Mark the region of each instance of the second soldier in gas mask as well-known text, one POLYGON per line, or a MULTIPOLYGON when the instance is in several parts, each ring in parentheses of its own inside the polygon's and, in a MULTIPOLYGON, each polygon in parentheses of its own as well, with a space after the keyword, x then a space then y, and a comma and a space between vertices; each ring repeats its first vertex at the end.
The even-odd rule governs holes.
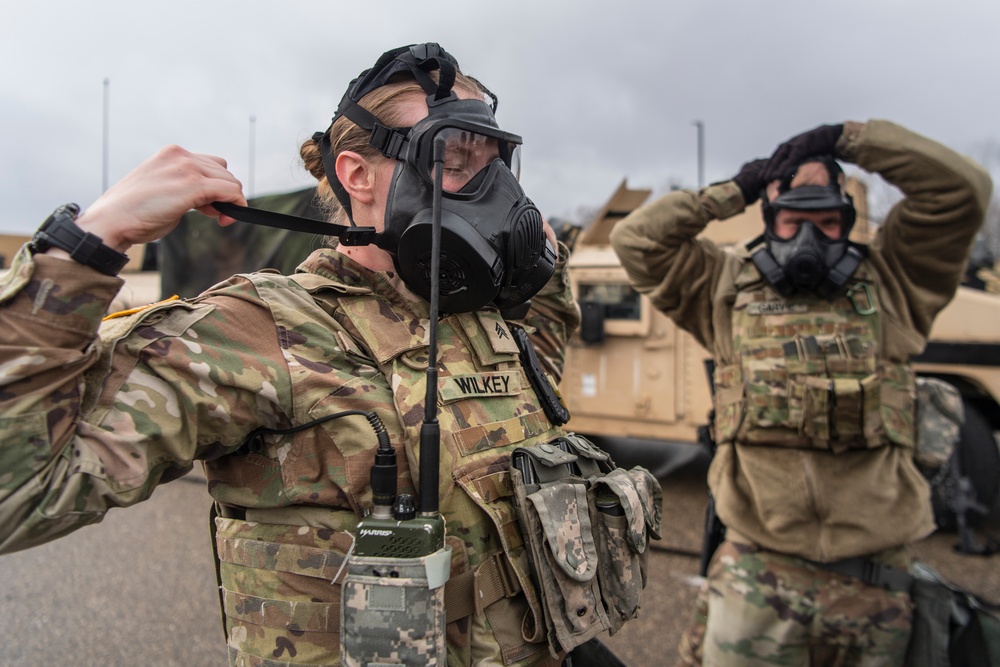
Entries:
POLYGON ((934 530, 928 485, 914 463, 915 374, 908 361, 923 350, 934 318, 957 289, 971 242, 982 223, 990 191, 990 179, 979 166, 938 143, 884 120, 820 126, 782 143, 770 158, 746 163, 734 178, 697 191, 677 191, 639 209, 617 225, 610 238, 634 286, 714 355, 714 433, 717 445, 707 480, 726 534, 709 566, 692 627, 681 642, 683 664, 903 664, 911 629, 907 546, 934 530), (856 212, 836 160, 852 163, 898 187, 904 194, 866 247, 849 240, 856 212), (737 215, 760 198, 765 232, 745 245, 726 250, 698 236, 705 226, 737 215))

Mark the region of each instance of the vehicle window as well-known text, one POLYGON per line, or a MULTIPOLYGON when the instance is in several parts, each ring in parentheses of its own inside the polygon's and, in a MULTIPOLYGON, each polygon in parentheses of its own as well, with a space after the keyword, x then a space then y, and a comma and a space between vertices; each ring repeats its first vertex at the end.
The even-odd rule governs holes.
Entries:
POLYGON ((641 304, 640 295, 627 284, 615 283, 604 283, 594 284, 580 283, 579 288, 578 300, 582 303, 587 302, 600 304, 603 308, 605 319, 639 321, 641 317, 641 304))

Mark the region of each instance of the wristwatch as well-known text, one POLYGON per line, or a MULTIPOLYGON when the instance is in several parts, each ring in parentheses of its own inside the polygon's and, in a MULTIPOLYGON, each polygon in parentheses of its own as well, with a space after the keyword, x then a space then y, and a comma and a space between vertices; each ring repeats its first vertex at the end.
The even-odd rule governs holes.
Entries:
POLYGON ((51 248, 57 248, 67 251, 72 259, 77 262, 95 269, 109 276, 116 276, 129 260, 128 256, 104 244, 101 238, 80 228, 75 222, 81 208, 76 204, 70 203, 59 207, 45 220, 33 237, 29 247, 33 254, 43 252, 51 248))

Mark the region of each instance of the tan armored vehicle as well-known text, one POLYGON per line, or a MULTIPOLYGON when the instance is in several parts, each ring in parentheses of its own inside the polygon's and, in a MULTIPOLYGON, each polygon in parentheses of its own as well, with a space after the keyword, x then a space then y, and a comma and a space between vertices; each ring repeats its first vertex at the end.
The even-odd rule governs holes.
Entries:
MULTIPOLYGON (((710 358, 706 350, 632 289, 608 241, 611 227, 650 197, 651 191, 629 189, 623 181, 589 228, 579 234, 569 261, 571 281, 585 320, 580 332, 572 341, 560 390, 573 416, 567 428, 605 440, 627 438, 634 441, 620 447, 627 459, 631 448, 639 447, 646 458, 658 442, 698 444, 700 428, 707 424, 712 401, 706 366, 710 358)), ((926 352, 917 360, 918 374, 946 380, 961 392, 965 415, 959 448, 965 473, 972 481, 978 499, 990 507, 997 503, 1000 483, 1000 453, 992 431, 1000 428, 1000 295, 962 287, 953 301, 938 317, 926 352)), ((722 246, 753 238, 764 229, 759 207, 754 206, 733 219, 708 225, 703 235, 722 246)), ((864 185, 852 179, 848 186, 858 207, 858 220, 851 237, 862 242, 870 233, 864 185)))

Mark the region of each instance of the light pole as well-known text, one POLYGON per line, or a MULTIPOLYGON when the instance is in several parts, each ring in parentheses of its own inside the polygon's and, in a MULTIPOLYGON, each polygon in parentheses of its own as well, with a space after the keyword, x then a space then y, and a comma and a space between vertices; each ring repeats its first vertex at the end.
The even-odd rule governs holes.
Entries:
POLYGON ((104 88, 103 103, 103 129, 102 152, 102 193, 107 191, 109 184, 109 114, 110 78, 104 78, 103 83, 104 88))
POLYGON ((704 187, 704 124, 700 119, 693 122, 697 129, 697 169, 698 176, 697 185, 699 190, 704 187))
POLYGON ((256 116, 252 114, 249 118, 249 163, 248 186, 248 193, 250 199, 254 196, 255 164, 255 136, 256 116))

